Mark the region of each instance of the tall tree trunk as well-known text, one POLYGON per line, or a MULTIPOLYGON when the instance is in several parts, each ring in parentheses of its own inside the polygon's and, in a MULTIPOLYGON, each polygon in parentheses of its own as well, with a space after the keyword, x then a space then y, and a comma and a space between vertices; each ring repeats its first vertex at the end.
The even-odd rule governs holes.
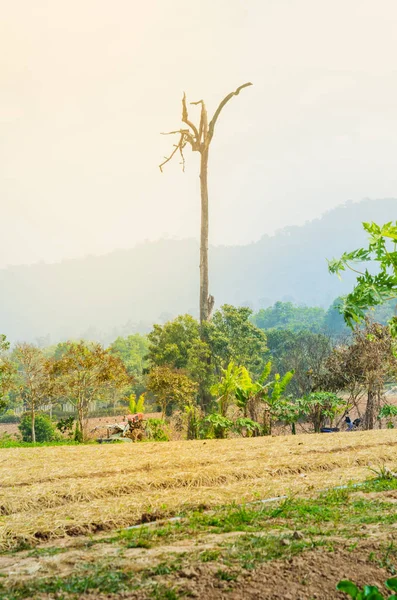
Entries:
POLYGON ((84 411, 83 409, 80 405, 78 408, 78 418, 79 428, 81 439, 81 441, 85 441, 85 429, 84 424, 85 426, 84 411))
POLYGON ((32 438, 32 442, 35 443, 36 443, 35 421, 35 412, 34 407, 32 404, 31 411, 31 420, 32 438))
POLYGON ((208 148, 204 148, 200 155, 200 179, 201 201, 201 224, 200 247, 200 322, 203 323, 209 319, 209 277, 208 254, 209 222, 208 197, 208 156, 209 152, 208 148))
POLYGON ((265 436, 270 435, 271 435, 271 418, 270 409, 266 406, 264 411, 263 418, 263 431, 265 436))
POLYGON ((185 162, 183 150, 187 143, 193 150, 200 153, 201 209, 200 268, 200 324, 210 319, 215 299, 209 295, 208 260, 208 187, 207 176, 209 147, 213 137, 216 123, 222 110, 233 97, 239 95, 240 91, 253 84, 249 82, 240 86, 234 91, 228 94, 220 103, 209 123, 205 102, 201 100, 192 104, 201 106, 200 122, 197 127, 189 118, 186 100, 186 94, 183 95, 182 104, 182 122, 189 127, 163 134, 180 134, 179 144, 174 144, 174 148, 171 153, 159 166, 161 172, 166 164, 179 152, 182 159, 183 171, 185 162))
POLYGON ((364 418, 364 430, 370 430, 374 429, 375 420, 376 398, 376 393, 372 386, 368 387, 367 403, 366 410, 364 418))

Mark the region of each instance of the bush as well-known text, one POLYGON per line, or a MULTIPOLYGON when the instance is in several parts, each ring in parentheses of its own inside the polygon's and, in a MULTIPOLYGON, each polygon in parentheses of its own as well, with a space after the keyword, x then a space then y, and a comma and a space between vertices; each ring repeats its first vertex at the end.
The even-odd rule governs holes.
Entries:
MULTIPOLYGON (((47 442, 55 440, 57 437, 54 425, 49 416, 41 413, 35 415, 35 426, 36 442, 47 442)), ((22 417, 19 426, 20 431, 24 442, 32 442, 32 436, 31 417, 30 413, 25 413, 22 417)))
POLYGON ((146 421, 146 434, 148 438, 154 441, 168 441, 169 437, 166 431, 166 424, 164 420, 160 419, 151 418, 146 421))
POLYGON ((233 427, 233 421, 225 417, 218 413, 214 413, 207 416, 205 420, 209 425, 210 429, 206 437, 212 438, 223 439, 227 437, 228 433, 233 427))
POLYGON ((67 434, 69 438, 73 437, 74 422, 75 422, 74 416, 73 415, 66 418, 61 419, 57 422, 56 427, 62 434, 67 434))
POLYGON ((334 418, 346 408, 346 400, 337 396, 336 394, 329 392, 314 392, 296 400, 301 416, 306 415, 308 419, 313 425, 315 432, 319 433, 327 420, 330 422, 331 426, 334 418))
POLYGON ((19 423, 20 421, 20 417, 13 412, 15 411, 9 410, 7 412, 1 415, 0 416, 0 423, 6 424, 9 423, 19 423))

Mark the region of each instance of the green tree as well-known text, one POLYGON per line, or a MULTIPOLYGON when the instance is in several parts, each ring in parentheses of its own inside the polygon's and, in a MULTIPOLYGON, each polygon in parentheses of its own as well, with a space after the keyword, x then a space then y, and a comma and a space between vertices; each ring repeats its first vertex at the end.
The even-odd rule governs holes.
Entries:
POLYGON ((324 309, 317 307, 296 306, 291 302, 284 302, 278 301, 271 307, 262 309, 252 316, 252 322, 259 328, 266 331, 270 329, 278 329, 289 330, 294 332, 303 331, 319 332, 322 330, 325 313, 324 309))
POLYGON ((155 324, 152 331, 148 335, 149 348, 148 353, 148 362, 150 367, 167 365, 175 369, 187 369, 191 354, 193 349, 200 340, 200 328, 198 323, 191 315, 182 315, 162 325, 155 324))
POLYGON ((243 365, 255 375, 259 375, 264 365, 267 349, 265 333, 251 322, 252 309, 245 307, 237 307, 225 304, 218 310, 214 314, 211 322, 206 325, 205 337, 211 350, 211 354, 216 372, 220 374, 220 369, 225 367, 232 361, 237 365, 243 365))
POLYGON ((168 366, 172 369, 183 369, 198 385, 198 392, 202 406, 208 406, 210 399, 209 390, 213 381, 213 369, 210 345, 200 337, 200 327, 198 321, 189 315, 182 315, 162 325, 154 325, 153 329, 148 336, 149 343, 148 362, 151 367, 160 366, 168 366))
POLYGON ((143 378, 144 372, 148 365, 147 357, 149 349, 149 342, 148 337, 140 334, 134 334, 126 337, 119 337, 110 345, 109 350, 112 355, 117 356, 122 360, 128 373, 133 380, 132 387, 135 394, 141 394, 145 389, 143 378))
POLYGON ((7 340, 5 335, 0 334, 0 411, 7 407, 7 397, 10 391, 14 389, 15 383, 16 366, 11 360, 8 353, 10 346, 9 342, 7 340))
POLYGON ((205 422, 210 426, 209 433, 209 437, 214 437, 217 439, 224 439, 227 435, 229 431, 233 428, 234 424, 232 420, 224 416, 219 413, 211 413, 206 417, 205 422))
POLYGON ((148 361, 150 366, 167 366, 173 369, 183 369, 197 384, 200 401, 202 408, 208 408, 211 400, 211 388, 224 369, 232 361, 239 365, 244 364, 254 373, 259 373, 264 363, 264 358, 266 351, 266 334, 249 321, 252 312, 249 308, 226 305, 216 312, 211 321, 204 324, 202 329, 196 320, 189 315, 183 315, 163 325, 155 325, 152 332, 148 335, 149 343, 148 361))
POLYGON ((267 341, 272 361, 276 370, 282 374, 286 373, 290 370, 294 370, 294 377, 289 387, 289 393, 296 398, 306 395, 313 391, 317 381, 326 369, 326 362, 331 353, 333 347, 333 343, 331 337, 326 335, 305 331, 297 332, 278 330, 272 330, 267 332, 267 341))
POLYGON ((394 422, 397 418, 397 406, 388 404, 385 404, 381 409, 378 415, 378 419, 380 420, 382 419, 386 419, 387 428, 392 429, 390 428, 394 428, 394 422))
POLYGON ((21 433, 23 441, 28 442, 49 442, 56 439, 56 431, 53 423, 50 417, 44 414, 37 414, 35 418, 34 431, 32 428, 32 422, 29 414, 24 414, 18 427, 21 433))
POLYGON ((165 417, 168 407, 173 404, 178 404, 183 410, 186 405, 193 404, 197 390, 197 384, 190 379, 184 371, 173 369, 165 365, 163 366, 153 367, 148 375, 147 388, 153 395, 161 408, 163 418, 165 417))
POLYGON ((25 408, 29 411, 30 415, 32 438, 32 442, 36 443, 35 421, 36 411, 51 403, 54 396, 54 388, 53 381, 50 370, 49 362, 44 356, 42 350, 35 346, 24 343, 22 344, 17 344, 14 350, 13 355, 18 366, 17 378, 18 394, 23 402, 25 408))
MULTIPOLYGON (((367 310, 371 307, 383 304, 389 300, 397 298, 397 223, 390 222, 380 226, 375 223, 364 222, 363 226, 368 235, 368 247, 344 253, 341 258, 329 260, 329 271, 336 274, 340 277, 342 272, 348 269, 357 274, 356 284, 352 292, 342 299, 341 310, 347 323, 351 327, 365 318, 367 310), (360 270, 359 265, 370 262, 375 266, 376 273, 371 273, 368 269, 360 270)), ((397 316, 394 316, 390 323, 393 334, 397 335, 397 316)))
POLYGON ((109 398, 110 390, 124 388, 131 383, 131 379, 121 359, 103 348, 100 344, 81 342, 69 342, 59 345, 57 354, 58 358, 54 358, 51 363, 51 374, 55 379, 56 389, 59 396, 70 402, 76 408, 78 419, 78 428, 83 438, 86 438, 86 428, 89 411, 94 401, 103 401, 109 398))
POLYGON ((334 337, 346 336, 350 332, 341 313, 341 307, 343 304, 343 298, 336 298, 332 304, 325 313, 323 321, 323 330, 329 334, 334 337))

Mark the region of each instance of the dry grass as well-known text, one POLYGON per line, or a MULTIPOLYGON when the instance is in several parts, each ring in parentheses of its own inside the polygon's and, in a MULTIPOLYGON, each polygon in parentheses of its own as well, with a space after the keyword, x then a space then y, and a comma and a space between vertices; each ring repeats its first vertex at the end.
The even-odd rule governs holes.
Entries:
POLYGON ((368 477, 368 465, 384 461, 396 467, 397 431, 384 431, 246 439, 92 446, 71 446, 36 448, 13 448, 0 450, 0 549, 12 548, 23 542, 34 543, 40 540, 116 528, 140 522, 144 513, 175 514, 186 508, 248 501, 294 492, 302 493, 368 477))

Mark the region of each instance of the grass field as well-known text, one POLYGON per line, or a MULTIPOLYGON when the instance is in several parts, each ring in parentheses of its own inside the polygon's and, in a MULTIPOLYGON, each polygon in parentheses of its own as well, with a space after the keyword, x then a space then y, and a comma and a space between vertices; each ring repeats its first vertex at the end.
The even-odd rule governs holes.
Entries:
POLYGON ((234 503, 245 503, 280 495, 306 495, 318 490, 365 479, 369 473, 368 466, 385 462, 393 466, 397 461, 397 432, 392 429, 383 431, 245 439, 181 442, 35 448, 13 448, 0 450, 0 550, 8 550, 53 539, 105 531, 179 514, 198 507, 212 507, 234 503))

